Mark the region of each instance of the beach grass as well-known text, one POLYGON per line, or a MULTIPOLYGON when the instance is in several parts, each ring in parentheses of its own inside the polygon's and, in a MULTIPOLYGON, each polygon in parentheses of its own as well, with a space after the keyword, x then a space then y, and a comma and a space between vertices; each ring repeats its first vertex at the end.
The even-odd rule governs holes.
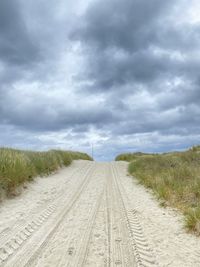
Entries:
POLYGON ((0 148, 0 193, 6 192, 7 196, 13 193, 17 187, 27 181, 31 181, 37 176, 44 176, 48 175, 62 167, 70 165, 72 161, 80 159, 85 160, 93 160, 90 156, 84 153, 71 151, 53 150, 42 152, 28 151, 24 151, 15 149, 5 148, 0 148))
MULTIPOLYGON (((161 154, 141 154, 133 155, 130 161, 128 169, 129 173, 138 179, 141 184, 153 190, 158 199, 162 200, 163 205, 166 205, 174 207, 180 210, 185 216, 185 224, 188 229, 200 235, 200 147, 197 146, 183 152, 173 152, 161 154)), ((127 158, 130 159, 130 154, 127 158)))

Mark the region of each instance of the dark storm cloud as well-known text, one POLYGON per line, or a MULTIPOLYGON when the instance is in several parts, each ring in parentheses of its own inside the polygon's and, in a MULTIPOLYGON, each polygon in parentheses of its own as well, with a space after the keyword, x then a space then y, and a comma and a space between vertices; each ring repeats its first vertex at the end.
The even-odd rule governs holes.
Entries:
POLYGON ((27 71, 33 68, 34 63, 39 61, 41 56, 35 42, 28 29, 26 22, 23 17, 22 10, 22 5, 20 1, 16 0, 2 0, 0 3, 0 91, 9 90, 9 85, 21 78, 25 75, 27 71))
POLYGON ((94 1, 89 7, 83 19, 77 29, 77 31, 72 34, 72 37, 79 39, 87 43, 93 44, 94 46, 103 50, 109 47, 117 47, 117 48, 132 52, 138 50, 148 47, 156 37, 156 32, 154 31, 156 23, 162 18, 163 13, 166 13, 172 1, 149 0, 151 1, 139 0, 132 1, 128 0, 123 1, 117 0, 112 0, 108 1, 94 1))
POLYGON ((199 73, 200 63, 199 53, 200 37, 200 23, 193 24, 187 19, 181 18, 181 14, 186 11, 190 4, 180 0, 163 1, 159 0, 107 0, 84 1, 58 0, 31 1, 19 0, 1 0, 0 5, 0 130, 5 129, 5 136, 1 133, 1 144, 38 147, 70 145, 70 141, 80 147, 89 149, 91 142, 95 144, 97 157, 103 159, 105 150, 109 158, 118 152, 136 150, 156 151, 170 149, 170 143, 178 148, 182 148, 200 140, 199 132, 200 100, 200 77, 199 73), (12 137, 12 131, 16 131, 16 136, 12 137))
POLYGON ((183 131, 188 133, 195 129, 200 129, 197 125, 200 108, 199 107, 200 100, 199 93, 199 72, 200 62, 199 57, 196 57, 200 43, 200 28, 199 24, 192 25, 186 21, 180 24, 176 23, 178 19, 171 16, 176 8, 180 5, 181 1, 132 1, 128 0, 124 1, 116 1, 112 0, 108 2, 97 1, 90 5, 82 20, 76 27, 71 36, 72 40, 79 41, 82 45, 87 56, 86 69, 81 76, 92 81, 88 89, 90 93, 103 92, 108 96, 107 102, 115 109, 115 101, 124 99, 123 106, 127 106, 127 98, 132 97, 133 102, 132 104, 133 108, 119 109, 124 112, 123 120, 116 126, 112 126, 113 132, 122 134, 130 134, 152 132, 172 132, 183 131), (146 91, 150 93, 149 97, 154 98, 154 101, 143 105, 143 92, 146 91), (140 108, 134 109, 135 101, 141 101, 140 108), (134 95, 141 91, 141 98, 134 99, 134 95), (180 85, 175 84, 175 79, 181 79, 180 85))
POLYGON ((96 110, 95 105, 89 107, 83 106, 81 102, 76 104, 80 106, 79 108, 65 105, 60 106, 60 101, 56 100, 52 97, 48 99, 49 98, 41 98, 41 95, 34 97, 27 97, 27 94, 21 96, 25 99, 21 104, 21 97, 16 95, 13 95, 15 91, 11 91, 11 94, 8 94, 4 93, 4 97, 0 100, 0 122, 7 124, 14 125, 30 131, 53 131, 65 129, 69 129, 73 127, 76 132, 85 131, 84 127, 88 128, 90 124, 91 125, 95 125, 101 127, 110 123, 110 122, 118 120, 117 116, 114 115, 106 106, 102 105, 97 108, 96 110))
POLYGON ((139 82, 148 82, 163 75, 171 74, 177 62, 164 55, 159 55, 154 53, 154 49, 169 35, 168 31, 164 37, 162 31, 162 24, 171 8, 173 1, 167 1, 165 2, 157 0, 145 1, 132 1, 128 0, 124 1, 117 0, 117 1, 112 0, 108 2, 97 1, 91 5, 75 31, 71 35, 72 39, 82 41, 80 42, 88 48, 88 72, 84 73, 93 81, 95 87, 107 90, 116 85, 129 83, 134 81, 139 82))
POLYGON ((106 54, 102 53, 97 56, 91 59, 90 64, 93 68, 89 74, 88 72, 88 78, 94 80, 94 85, 101 90, 107 90, 112 89, 117 90, 118 86, 123 86, 127 84, 136 83, 151 83, 155 80, 161 79, 165 76, 172 77, 172 72, 174 67, 170 59, 165 56, 155 56, 151 54, 151 51, 139 51, 139 52, 123 56, 119 58, 114 56, 112 51, 108 51, 106 54))
MULTIPOLYGON (((183 87, 179 89, 184 93, 179 97, 185 100, 185 104, 192 99, 192 95, 198 95, 199 90, 198 87, 199 77, 198 70, 200 66, 199 59, 194 58, 194 55, 190 55, 191 48, 193 52, 199 47, 200 43, 199 33, 200 28, 199 24, 194 26, 187 23, 176 25, 176 18, 171 19, 170 16, 176 6, 180 4, 180 1, 159 1, 155 0, 147 1, 133 1, 129 0, 123 1, 116 1, 112 0, 108 2, 97 1, 92 4, 87 11, 81 22, 71 34, 71 39, 80 41, 85 49, 84 52, 88 55, 86 71, 83 72, 82 77, 91 80, 92 84, 88 88, 89 92, 93 93, 111 90, 118 96, 118 91, 122 91, 126 94, 132 94, 141 88, 141 86, 152 93, 160 90, 165 91, 168 96, 168 91, 163 83, 167 80, 172 80, 176 77, 181 77, 188 85, 188 81, 192 83, 188 88, 183 87), (128 84, 129 90, 125 89, 128 84)), ((195 101, 200 98, 194 98, 195 101)))
POLYGON ((68 16, 57 16, 61 9, 64 14, 66 14, 67 7, 70 7, 70 1, 68 5, 63 6, 63 1, 58 2, 53 0, 47 1, 48 0, 41 1, 37 3, 32 0, 28 1, 22 0, 2 0, 0 3, 0 91, 5 84, 7 90, 14 83, 20 80, 29 80, 29 82, 44 81, 48 80, 57 70, 56 65, 62 54, 64 49, 67 49, 67 30, 69 26, 69 20, 68 16))
POLYGON ((33 61, 38 57, 38 49, 35 45, 27 28, 26 23, 23 19, 21 11, 21 5, 19 1, 13 0, 2 0, 0 3, 0 59, 5 63, 11 65, 25 65, 29 64, 33 61))
POLYGON ((198 126, 200 113, 200 110, 193 107, 180 107, 170 112, 169 111, 165 113, 163 112, 160 114, 155 111, 151 113, 147 112, 142 114, 142 112, 137 113, 131 116, 127 116, 126 120, 116 127, 113 126, 113 130, 114 134, 121 135, 125 135, 143 133, 148 133, 157 132, 166 134, 171 133, 171 134, 176 133, 187 134, 196 132, 196 133, 200 131, 200 126, 198 126), (138 116, 141 116, 142 120, 138 120, 138 116), (193 115, 191 118, 191 113, 193 115))

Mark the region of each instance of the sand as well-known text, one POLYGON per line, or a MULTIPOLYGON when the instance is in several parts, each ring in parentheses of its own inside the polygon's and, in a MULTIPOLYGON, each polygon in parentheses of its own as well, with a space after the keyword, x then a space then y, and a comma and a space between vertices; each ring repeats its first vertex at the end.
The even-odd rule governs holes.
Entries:
POLYGON ((35 266, 41 267, 68 266, 76 267, 83 266, 158 266, 191 267, 200 266, 200 238, 187 233, 183 227, 183 217, 172 209, 160 207, 154 196, 142 186, 133 178, 127 175, 127 163, 120 162, 100 163, 85 161, 76 161, 69 167, 63 169, 48 177, 36 179, 33 183, 29 183, 24 191, 18 196, 10 200, 4 200, 0 205, 0 266, 14 267, 35 266))

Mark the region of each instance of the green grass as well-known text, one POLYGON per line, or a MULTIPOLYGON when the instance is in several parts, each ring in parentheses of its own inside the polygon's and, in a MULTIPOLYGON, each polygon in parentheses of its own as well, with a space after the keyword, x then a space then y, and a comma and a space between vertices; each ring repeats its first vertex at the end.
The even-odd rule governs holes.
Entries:
POLYGON ((119 154, 115 159, 115 161, 126 161, 130 162, 141 156, 148 155, 152 155, 150 154, 139 152, 135 152, 133 153, 127 153, 119 154))
POLYGON ((161 154, 141 155, 134 158, 129 164, 128 170, 130 174, 137 178, 142 184, 149 188, 151 188, 158 198, 167 205, 177 208, 185 215, 185 224, 188 229, 200 235, 200 152, 200 145, 184 152, 176 152, 161 154))
POLYGON ((48 175, 53 172, 64 166, 70 165, 73 160, 81 159, 86 160, 92 160, 91 157, 84 153, 77 152, 71 151, 51 150, 46 152, 42 152, 24 151, 6 148, 0 148, 0 194, 4 192, 8 195, 10 195, 14 192, 17 187, 27 181, 33 180, 37 176, 43 176, 48 175))

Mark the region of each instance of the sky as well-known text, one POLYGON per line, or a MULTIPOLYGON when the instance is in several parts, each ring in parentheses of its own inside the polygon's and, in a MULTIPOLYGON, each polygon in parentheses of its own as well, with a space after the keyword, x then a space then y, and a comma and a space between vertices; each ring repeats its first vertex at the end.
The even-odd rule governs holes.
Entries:
POLYGON ((34 150, 61 149, 85 151, 91 155, 93 146, 95 159, 100 161, 111 160, 119 153, 140 151, 147 152, 161 152, 185 149, 200 142, 200 2, 196 0, 94 0, 0 0, 0 146, 34 150))

